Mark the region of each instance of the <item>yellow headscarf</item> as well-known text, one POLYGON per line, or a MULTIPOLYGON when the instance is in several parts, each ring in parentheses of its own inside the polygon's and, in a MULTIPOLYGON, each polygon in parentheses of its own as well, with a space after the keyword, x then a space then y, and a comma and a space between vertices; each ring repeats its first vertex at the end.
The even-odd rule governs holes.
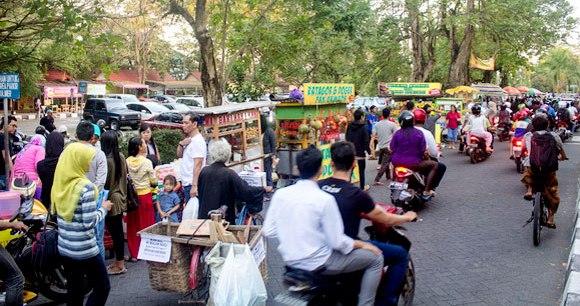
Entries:
MULTIPOLYGON (((66 146, 59 159, 54 176, 54 181, 51 192, 52 208, 52 213, 56 212, 66 221, 71 222, 74 215, 74 212, 79 202, 82 191, 88 183, 91 183, 85 176, 89 169, 89 165, 96 153, 95 149, 89 147, 85 144, 77 143, 72 143, 66 146)), ((93 185, 95 189, 95 198, 98 194, 97 188, 93 185)))

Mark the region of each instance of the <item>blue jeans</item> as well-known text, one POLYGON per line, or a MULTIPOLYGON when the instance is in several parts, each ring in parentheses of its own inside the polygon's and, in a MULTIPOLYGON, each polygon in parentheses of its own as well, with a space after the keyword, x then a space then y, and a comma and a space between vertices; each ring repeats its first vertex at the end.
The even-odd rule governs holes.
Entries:
POLYGON ((448 129, 447 140, 451 142, 457 142, 458 130, 458 128, 453 129, 449 128, 448 129))
POLYGON ((5 175, 0 175, 0 191, 7 190, 6 180, 7 182, 7 180, 5 175))
POLYGON ((190 193, 192 186, 193 185, 188 185, 190 186, 183 186, 185 194, 185 203, 187 204, 188 200, 189 202, 190 197, 190 193))
POLYGON ((18 305, 23 305, 23 300, 24 277, 22 273, 9 252, 4 249, 4 247, 0 246, 0 278, 4 281, 6 294, 5 299, 5 303, 7 306, 18 305))
POLYGON ((400 246, 391 244, 374 241, 370 240, 369 242, 381 250, 384 258, 384 263, 388 268, 387 273, 383 276, 380 287, 377 291, 383 294, 377 294, 376 305, 396 305, 401 287, 407 268, 409 260, 408 252, 400 246))

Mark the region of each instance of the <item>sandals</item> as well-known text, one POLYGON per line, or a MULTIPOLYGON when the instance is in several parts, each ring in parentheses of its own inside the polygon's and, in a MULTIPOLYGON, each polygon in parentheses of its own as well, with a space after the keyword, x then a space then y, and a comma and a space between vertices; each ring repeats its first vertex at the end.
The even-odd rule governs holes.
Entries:
POLYGON ((552 229, 556 229, 556 224, 554 223, 547 223, 544 225, 548 228, 552 229))
POLYGON ((424 194, 420 197, 424 200, 428 200, 437 194, 433 191, 430 192, 430 193, 426 195, 427 194, 424 194))
POLYGON ((138 262, 138 259, 137 258, 133 258, 128 256, 124 256, 124 260, 128 262, 134 262, 132 263, 138 262))
POLYGON ((533 200, 533 195, 531 194, 526 194, 522 197, 524 197, 524 199, 529 201, 533 200))
POLYGON ((127 273, 127 271, 128 271, 126 267, 120 270, 113 271, 115 270, 112 269, 119 269, 118 267, 114 266, 109 266, 108 268, 107 266, 107 271, 108 275, 118 275, 127 273))
POLYGON ((373 183, 375 184, 373 185, 380 186, 384 186, 385 184, 379 181, 377 181, 373 183))

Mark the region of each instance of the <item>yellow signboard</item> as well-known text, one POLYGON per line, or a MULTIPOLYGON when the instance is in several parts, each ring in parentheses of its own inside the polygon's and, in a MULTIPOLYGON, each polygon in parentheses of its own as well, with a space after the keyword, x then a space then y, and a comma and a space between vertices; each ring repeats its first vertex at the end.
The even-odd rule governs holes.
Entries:
MULTIPOLYGON (((322 167, 323 167, 323 171, 320 177, 319 176, 319 180, 325 179, 332 176, 331 157, 331 149, 330 151, 331 144, 326 144, 318 147, 318 149, 322 152, 323 156, 322 167)), ((351 182, 353 183, 358 182, 360 181, 358 169, 358 163, 355 168, 353 170, 351 177, 351 182)))
POLYGON ((442 95, 441 87, 442 88, 441 83, 406 83, 396 82, 394 83, 379 83, 380 95, 385 96, 428 96, 437 97, 442 95))
POLYGON ((325 104, 343 102, 345 103, 354 101, 355 95, 354 88, 354 84, 326 84, 312 83, 304 84, 304 105, 310 105, 325 104))
POLYGON ((470 53, 470 67, 482 70, 488 70, 492 71, 495 70, 495 58, 493 57, 487 60, 479 58, 474 55, 474 53, 470 53))

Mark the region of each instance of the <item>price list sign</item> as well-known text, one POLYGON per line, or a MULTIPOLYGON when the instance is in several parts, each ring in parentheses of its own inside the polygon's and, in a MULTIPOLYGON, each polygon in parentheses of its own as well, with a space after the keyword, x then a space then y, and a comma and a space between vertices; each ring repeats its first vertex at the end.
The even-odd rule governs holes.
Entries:
POLYGON ((19 74, 0 74, 0 98, 16 99, 20 99, 20 89, 19 74))

